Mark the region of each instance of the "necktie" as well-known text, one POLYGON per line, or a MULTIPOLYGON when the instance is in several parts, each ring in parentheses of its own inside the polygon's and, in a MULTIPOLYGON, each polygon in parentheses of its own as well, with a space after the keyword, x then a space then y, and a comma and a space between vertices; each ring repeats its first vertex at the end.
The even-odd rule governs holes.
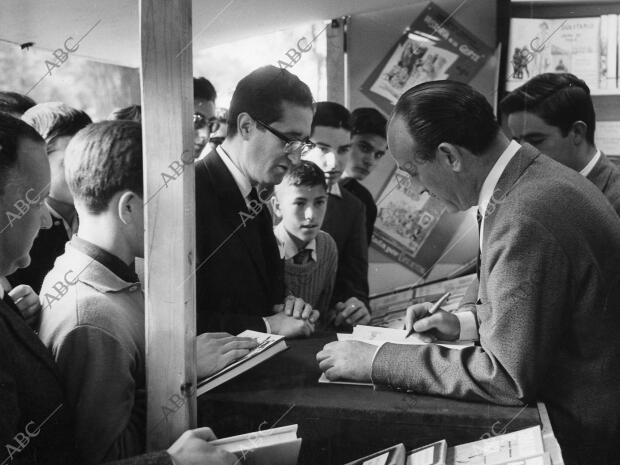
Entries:
POLYGON ((480 212, 481 211, 477 210, 477 221, 479 237, 478 246, 477 261, 476 266, 476 270, 478 281, 480 278, 481 257, 481 253, 480 244, 482 240, 480 236, 481 232, 481 228, 483 217, 480 212))
POLYGON ((312 250, 308 249, 304 249, 300 251, 293 257, 293 262, 296 264, 301 265, 305 264, 309 262, 311 258, 312 250))

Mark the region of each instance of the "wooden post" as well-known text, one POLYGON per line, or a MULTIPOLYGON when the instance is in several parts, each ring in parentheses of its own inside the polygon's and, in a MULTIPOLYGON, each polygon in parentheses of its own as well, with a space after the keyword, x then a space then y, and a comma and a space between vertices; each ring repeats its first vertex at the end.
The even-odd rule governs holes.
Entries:
POLYGON ((147 434, 147 450, 167 448, 182 432, 196 424, 196 362, 195 339, 196 333, 194 264, 195 250, 195 214, 193 148, 193 106, 191 0, 140 0, 142 119, 145 200, 145 234, 147 434))
POLYGON ((346 93, 345 56, 345 18, 333 19, 327 30, 327 44, 326 63, 327 85, 327 100, 340 103, 346 106, 346 93))

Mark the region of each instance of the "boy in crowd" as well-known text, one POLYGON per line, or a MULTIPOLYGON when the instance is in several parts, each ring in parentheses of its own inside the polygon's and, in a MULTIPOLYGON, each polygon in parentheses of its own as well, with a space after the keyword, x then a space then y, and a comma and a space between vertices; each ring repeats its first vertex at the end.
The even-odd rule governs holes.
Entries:
POLYGON ((345 107, 334 102, 318 102, 313 119, 311 141, 317 146, 304 155, 304 159, 314 162, 323 170, 328 187, 328 200, 326 213, 322 229, 335 239, 338 250, 338 268, 331 306, 339 313, 333 323, 338 327, 345 322, 350 325, 367 323, 371 317, 368 308, 368 247, 366 233, 364 205, 350 192, 340 188, 339 181, 343 172, 351 145, 350 113, 345 107))
POLYGON ((507 124, 514 139, 520 142, 527 142, 558 162, 580 173, 592 182, 603 192, 618 214, 620 214, 620 170, 596 147, 594 140, 596 116, 589 89, 584 81, 569 73, 546 73, 536 76, 506 96, 499 105, 502 113, 507 116, 507 124))
POLYGON ((371 173, 378 162, 385 154, 387 150, 386 130, 387 120, 380 112, 373 108, 358 108, 351 113, 351 148, 340 185, 357 197, 365 205, 366 219, 366 229, 368 244, 370 244, 377 214, 377 208, 372 194, 360 183, 371 173))
MULTIPOLYGON (((132 265, 136 257, 143 257, 144 249, 141 124, 129 121, 109 121, 90 125, 75 136, 67 148, 65 163, 67 181, 80 216, 79 229, 44 281, 41 294, 43 308, 39 335, 54 357, 59 367, 69 405, 75 413, 77 446, 85 464, 128 457, 144 451, 146 411, 144 295, 132 265), (62 294, 58 290, 58 282, 67 283, 62 294)), ((203 335, 197 337, 198 377, 205 377, 244 355, 257 345, 252 339, 203 335)))
POLYGON ((29 124, 42 136, 46 143, 46 149, 51 171, 50 195, 45 199, 45 205, 52 217, 52 226, 48 229, 41 230, 36 238, 31 251, 32 262, 29 266, 7 277, 12 286, 29 285, 35 292, 39 292, 44 278, 53 267, 55 259, 64 252, 66 242, 70 239, 77 230, 78 224, 78 216, 73 203, 73 199, 65 180, 64 167, 65 150, 72 137, 81 129, 92 123, 91 118, 84 112, 70 107, 60 102, 49 102, 35 105, 24 113, 22 120, 29 124))
POLYGON ((337 262, 337 249, 333 238, 327 233, 320 230, 325 214, 327 203, 327 187, 323 171, 312 162, 303 161, 288 172, 281 183, 276 186, 272 201, 274 214, 282 220, 274 229, 281 255, 285 260, 285 280, 287 292, 300 297, 323 315, 323 321, 328 321, 328 312, 336 276, 337 262))
POLYGON ((19 118, 30 108, 36 105, 36 102, 29 97, 15 92, 2 91, 0 94, 0 112, 5 112, 15 117, 19 118))
MULTIPOLYGON (((0 287, 0 442, 3 446, 0 456, 0 462, 25 465, 71 465, 82 462, 76 453, 72 410, 68 407, 56 365, 45 347, 26 323, 12 299, 0 287), (29 434, 27 446, 22 442, 25 434, 29 434)), ((29 262, 29 250, 39 229, 49 227, 51 223, 50 214, 42 200, 49 193, 50 171, 43 139, 31 126, 8 114, 0 112, 0 212, 4 214, 12 209, 16 202, 25 198, 28 190, 33 187, 40 195, 41 202, 33 203, 14 226, 0 235, 0 277, 12 273, 29 262)), ((183 434, 167 451, 156 452, 122 461, 122 465, 193 465, 205 463, 216 465, 232 465, 236 458, 208 444, 215 437, 209 428, 200 428, 183 434)))
POLYGON ((284 268, 273 232, 273 221, 268 209, 273 187, 281 182, 286 173, 300 158, 310 145, 307 140, 310 134, 313 106, 311 93, 308 87, 292 73, 273 66, 264 66, 252 72, 238 83, 230 104, 227 135, 223 143, 196 163, 196 190, 197 292, 198 310, 197 331, 225 331, 236 333, 249 329, 292 337, 310 335, 320 314, 300 298, 285 297, 284 268))

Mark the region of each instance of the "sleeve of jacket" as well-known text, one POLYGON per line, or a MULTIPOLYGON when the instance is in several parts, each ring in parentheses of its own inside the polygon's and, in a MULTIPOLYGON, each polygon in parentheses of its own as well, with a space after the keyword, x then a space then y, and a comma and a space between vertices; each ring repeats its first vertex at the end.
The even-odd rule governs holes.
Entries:
POLYGON ((483 264, 483 278, 488 275, 486 286, 488 300, 477 306, 480 323, 480 347, 469 347, 462 350, 452 350, 432 344, 421 346, 401 346, 387 343, 379 350, 372 368, 372 378, 375 383, 408 389, 415 392, 510 405, 517 405, 534 400, 539 382, 544 378, 554 354, 562 325, 562 315, 566 308, 571 287, 570 264, 559 242, 545 227, 535 220, 521 216, 517 221, 505 222, 490 232, 488 253, 483 264))
POLYGON ((366 225, 365 212, 362 203, 357 211, 351 222, 351 233, 345 247, 344 259, 340 261, 338 268, 332 301, 332 306, 339 301, 343 301, 351 297, 355 297, 362 301, 368 308, 369 304, 368 265, 368 246, 366 232, 366 225))
POLYGON ((106 460, 114 460, 139 454, 145 450, 146 392, 138 392, 133 374, 133 366, 138 363, 113 335, 97 327, 84 325, 74 328, 59 344, 56 360, 64 381, 67 398, 75 413, 75 423, 76 441, 84 463, 100 463, 106 460))

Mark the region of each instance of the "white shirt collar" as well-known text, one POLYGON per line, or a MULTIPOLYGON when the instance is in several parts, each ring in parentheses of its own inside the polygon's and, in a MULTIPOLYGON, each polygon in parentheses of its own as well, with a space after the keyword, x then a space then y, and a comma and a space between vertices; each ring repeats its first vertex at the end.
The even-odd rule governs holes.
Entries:
MULTIPOLYGON (((0 299, 3 299, 5 294, 4 287, 2 282, 0 282, 0 299)), ((4 278, 1 280, 4 281, 4 278)))
POLYGON ((521 147, 520 144, 513 140, 510 143, 499 158, 487 176, 483 184, 479 195, 478 208, 483 218, 487 208, 487 207, 493 196, 497 184, 507 165, 521 147))
POLYGON ((216 148, 216 151, 226 166, 232 176, 240 191, 246 203, 249 195, 252 189, 252 186, 250 181, 239 169, 232 161, 228 154, 224 150, 221 145, 216 148))
MULTIPOLYGON (((281 221, 274 229, 274 231, 280 252, 280 256, 286 260, 291 259, 301 251, 285 229, 281 221)), ((316 238, 310 241, 305 247, 304 249, 311 250, 311 259, 316 262, 317 261, 316 246, 316 238)))
POLYGON ((601 151, 597 150, 594 156, 588 163, 579 173, 585 177, 589 175, 596 164, 599 160, 601 156, 601 151))
POLYGON ((342 194, 340 186, 338 182, 336 182, 328 188, 328 193, 339 197, 342 198, 342 194))

